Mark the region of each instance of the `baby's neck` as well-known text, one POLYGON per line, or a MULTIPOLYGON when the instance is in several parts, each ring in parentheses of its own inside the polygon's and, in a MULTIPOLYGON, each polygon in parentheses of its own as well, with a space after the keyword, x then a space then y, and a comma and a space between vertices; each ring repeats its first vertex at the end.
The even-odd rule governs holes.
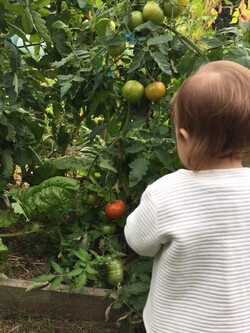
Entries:
POLYGON ((235 158, 227 157, 229 158, 211 159, 205 160, 200 162, 196 171, 208 170, 217 169, 223 169, 238 168, 242 168, 242 160, 239 158, 235 158))

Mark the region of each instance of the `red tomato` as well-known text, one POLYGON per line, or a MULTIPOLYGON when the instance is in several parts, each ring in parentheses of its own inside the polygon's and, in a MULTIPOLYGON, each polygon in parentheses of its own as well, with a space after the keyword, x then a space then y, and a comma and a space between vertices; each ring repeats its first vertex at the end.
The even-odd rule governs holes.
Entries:
POLYGON ((125 214, 126 209, 126 205, 125 205, 124 201, 120 200, 116 200, 112 203, 108 203, 105 208, 105 213, 108 218, 113 219, 117 219, 121 217, 125 214))

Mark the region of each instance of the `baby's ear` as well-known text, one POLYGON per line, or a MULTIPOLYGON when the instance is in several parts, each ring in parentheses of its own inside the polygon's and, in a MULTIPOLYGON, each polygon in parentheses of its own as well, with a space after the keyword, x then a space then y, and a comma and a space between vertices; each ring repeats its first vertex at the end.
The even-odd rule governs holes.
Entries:
POLYGON ((183 128, 179 128, 178 131, 178 133, 181 139, 187 142, 188 141, 190 140, 190 136, 188 132, 183 128))

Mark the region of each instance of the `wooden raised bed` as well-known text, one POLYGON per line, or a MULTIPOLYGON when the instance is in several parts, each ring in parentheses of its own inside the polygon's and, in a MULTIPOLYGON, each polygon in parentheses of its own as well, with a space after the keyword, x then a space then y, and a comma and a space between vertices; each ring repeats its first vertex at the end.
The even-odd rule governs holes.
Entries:
POLYGON ((35 313, 44 316, 59 316, 66 319, 87 321, 104 322, 106 319, 105 312, 110 309, 109 316, 109 321, 115 321, 123 315, 122 311, 113 310, 109 308, 110 305, 114 300, 110 291, 105 289, 85 288, 84 294, 69 292, 68 287, 62 286, 55 290, 50 290, 46 287, 42 289, 30 291, 26 291, 31 282, 18 279, 0 279, 0 309, 10 309, 12 308, 30 313, 35 313))

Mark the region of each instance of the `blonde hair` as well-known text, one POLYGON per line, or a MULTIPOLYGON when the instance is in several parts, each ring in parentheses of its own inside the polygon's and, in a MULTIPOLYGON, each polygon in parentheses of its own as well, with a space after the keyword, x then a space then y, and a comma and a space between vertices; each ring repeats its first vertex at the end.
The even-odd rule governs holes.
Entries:
POLYGON ((229 61, 214 61, 201 66, 200 69, 185 80, 171 101, 172 112, 175 124, 177 128, 183 128, 189 133, 192 143, 190 149, 189 154, 194 161, 204 157, 220 158, 238 156, 250 151, 250 70, 239 64, 229 61))

